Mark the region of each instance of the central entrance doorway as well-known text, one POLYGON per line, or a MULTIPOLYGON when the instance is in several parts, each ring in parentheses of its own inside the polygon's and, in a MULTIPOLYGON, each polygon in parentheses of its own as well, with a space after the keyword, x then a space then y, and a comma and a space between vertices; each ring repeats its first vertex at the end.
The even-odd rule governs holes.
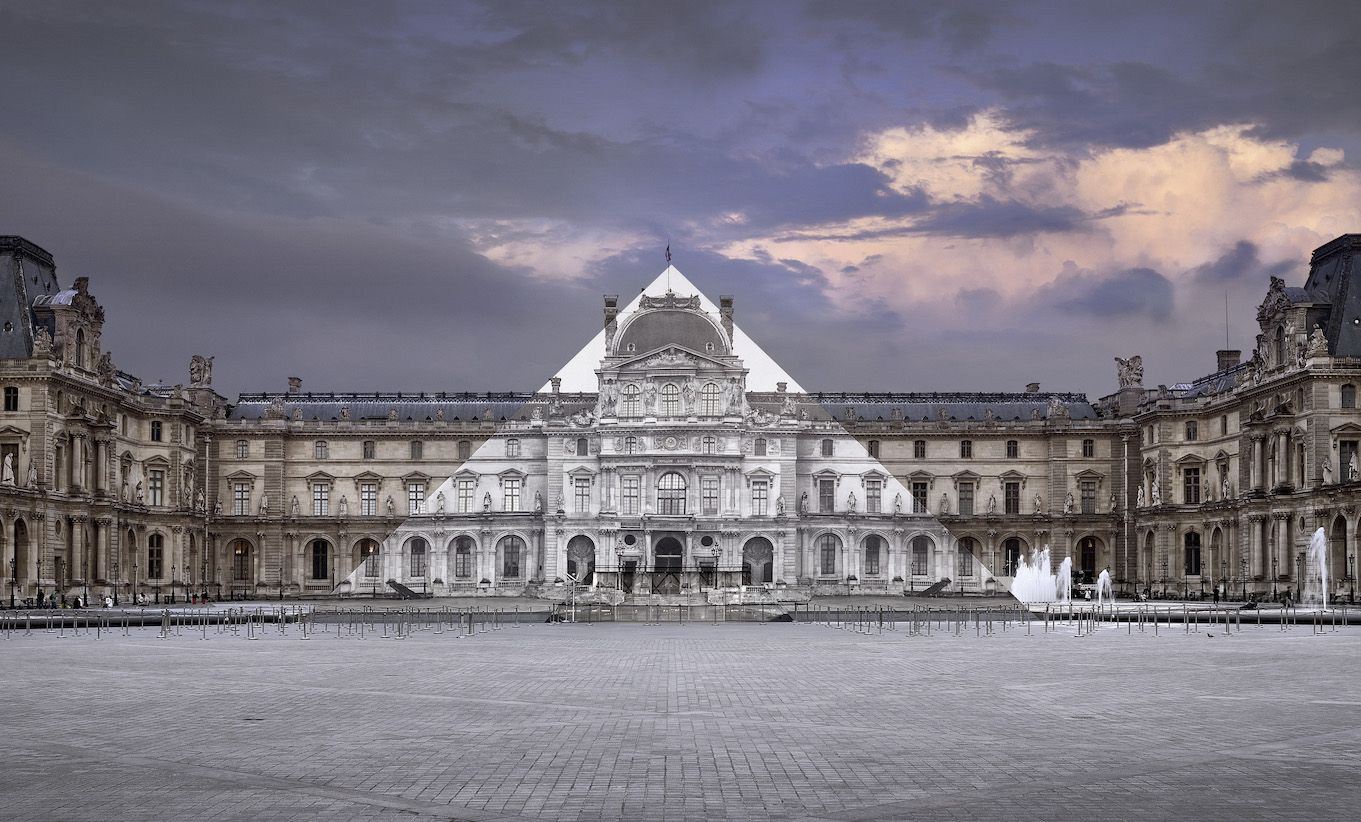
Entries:
POLYGON ((652 589, 654 593, 673 594, 680 592, 680 578, 683 565, 683 547, 677 538, 667 536, 657 541, 654 548, 654 575, 652 589))

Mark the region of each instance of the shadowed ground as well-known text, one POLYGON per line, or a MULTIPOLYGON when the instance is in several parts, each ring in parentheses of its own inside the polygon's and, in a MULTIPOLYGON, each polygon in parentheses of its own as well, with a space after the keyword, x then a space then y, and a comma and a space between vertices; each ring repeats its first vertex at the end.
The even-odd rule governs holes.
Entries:
POLYGON ((1126 632, 1108 626, 1089 637, 1016 631, 987 637, 864 635, 807 624, 531 625, 458 638, 423 630, 403 640, 317 634, 305 641, 270 625, 259 642, 214 631, 159 640, 153 627, 98 640, 37 632, 0 642, 5 693, 0 718, 0 817, 17 820, 235 820, 522 819, 545 820, 1213 819, 1350 818, 1361 800, 1361 629, 1312 636, 1308 628, 1246 627, 1242 635, 1126 632))

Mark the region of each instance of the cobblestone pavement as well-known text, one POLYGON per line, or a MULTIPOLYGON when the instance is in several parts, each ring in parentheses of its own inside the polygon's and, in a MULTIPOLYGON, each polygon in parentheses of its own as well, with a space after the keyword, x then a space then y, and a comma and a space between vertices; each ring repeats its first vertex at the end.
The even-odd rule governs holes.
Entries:
POLYGON ((1361 628, 1313 636, 1305 625, 1289 631, 1250 627, 1233 636, 1105 629, 1086 637, 1012 630, 994 637, 865 635, 809 624, 679 625, 525 625, 462 638, 425 631, 401 640, 320 633, 307 640, 269 628, 259 642, 210 630, 160 640, 154 627, 99 639, 35 632, 0 641, 0 819, 19 820, 650 820, 1211 819, 1356 818, 1361 804, 1361 628))

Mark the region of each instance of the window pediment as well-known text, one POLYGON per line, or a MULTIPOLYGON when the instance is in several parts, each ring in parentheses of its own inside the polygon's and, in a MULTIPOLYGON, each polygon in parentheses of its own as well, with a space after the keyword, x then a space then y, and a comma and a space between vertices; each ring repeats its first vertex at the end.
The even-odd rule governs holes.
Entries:
MULTIPOLYGON (((597 474, 596 470, 586 466, 579 466, 566 472, 568 476, 577 477, 593 477, 597 474)), ((522 475, 520 472, 511 472, 509 471, 502 474, 502 476, 513 475, 511 476, 522 475)))
POLYGON ((418 471, 413 471, 402 476, 402 480, 406 483, 427 483, 430 479, 428 475, 418 471))
POLYGON ((243 482, 248 483, 253 486, 257 478, 255 475, 247 471, 237 471, 226 476, 229 483, 234 483, 243 482))
POLYGON ((310 483, 316 483, 321 482, 330 483, 334 482, 335 478, 334 476, 323 471, 317 471, 306 476, 305 479, 310 483))
POLYGON ((1207 463, 1206 459, 1198 454, 1193 453, 1184 455, 1174 463, 1181 467, 1194 467, 1203 465, 1207 463))
POLYGON ((29 433, 28 431, 11 425, 6 425, 0 428, 0 438, 17 438, 23 440, 27 440, 29 433))

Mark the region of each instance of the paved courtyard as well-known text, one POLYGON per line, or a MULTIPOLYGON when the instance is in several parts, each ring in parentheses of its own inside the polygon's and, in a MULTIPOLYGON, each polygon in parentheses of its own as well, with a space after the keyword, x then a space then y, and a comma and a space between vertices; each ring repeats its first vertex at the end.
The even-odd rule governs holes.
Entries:
POLYGON ((1233 636, 1105 629, 1090 637, 1011 630, 992 637, 855 633, 809 624, 537 625, 462 637, 425 631, 404 640, 267 630, 258 642, 213 631, 158 640, 155 627, 100 639, 35 632, 0 641, 0 819, 23 820, 732 820, 1343 819, 1361 814, 1361 629, 1312 636, 1307 626, 1254 628, 1233 636))

